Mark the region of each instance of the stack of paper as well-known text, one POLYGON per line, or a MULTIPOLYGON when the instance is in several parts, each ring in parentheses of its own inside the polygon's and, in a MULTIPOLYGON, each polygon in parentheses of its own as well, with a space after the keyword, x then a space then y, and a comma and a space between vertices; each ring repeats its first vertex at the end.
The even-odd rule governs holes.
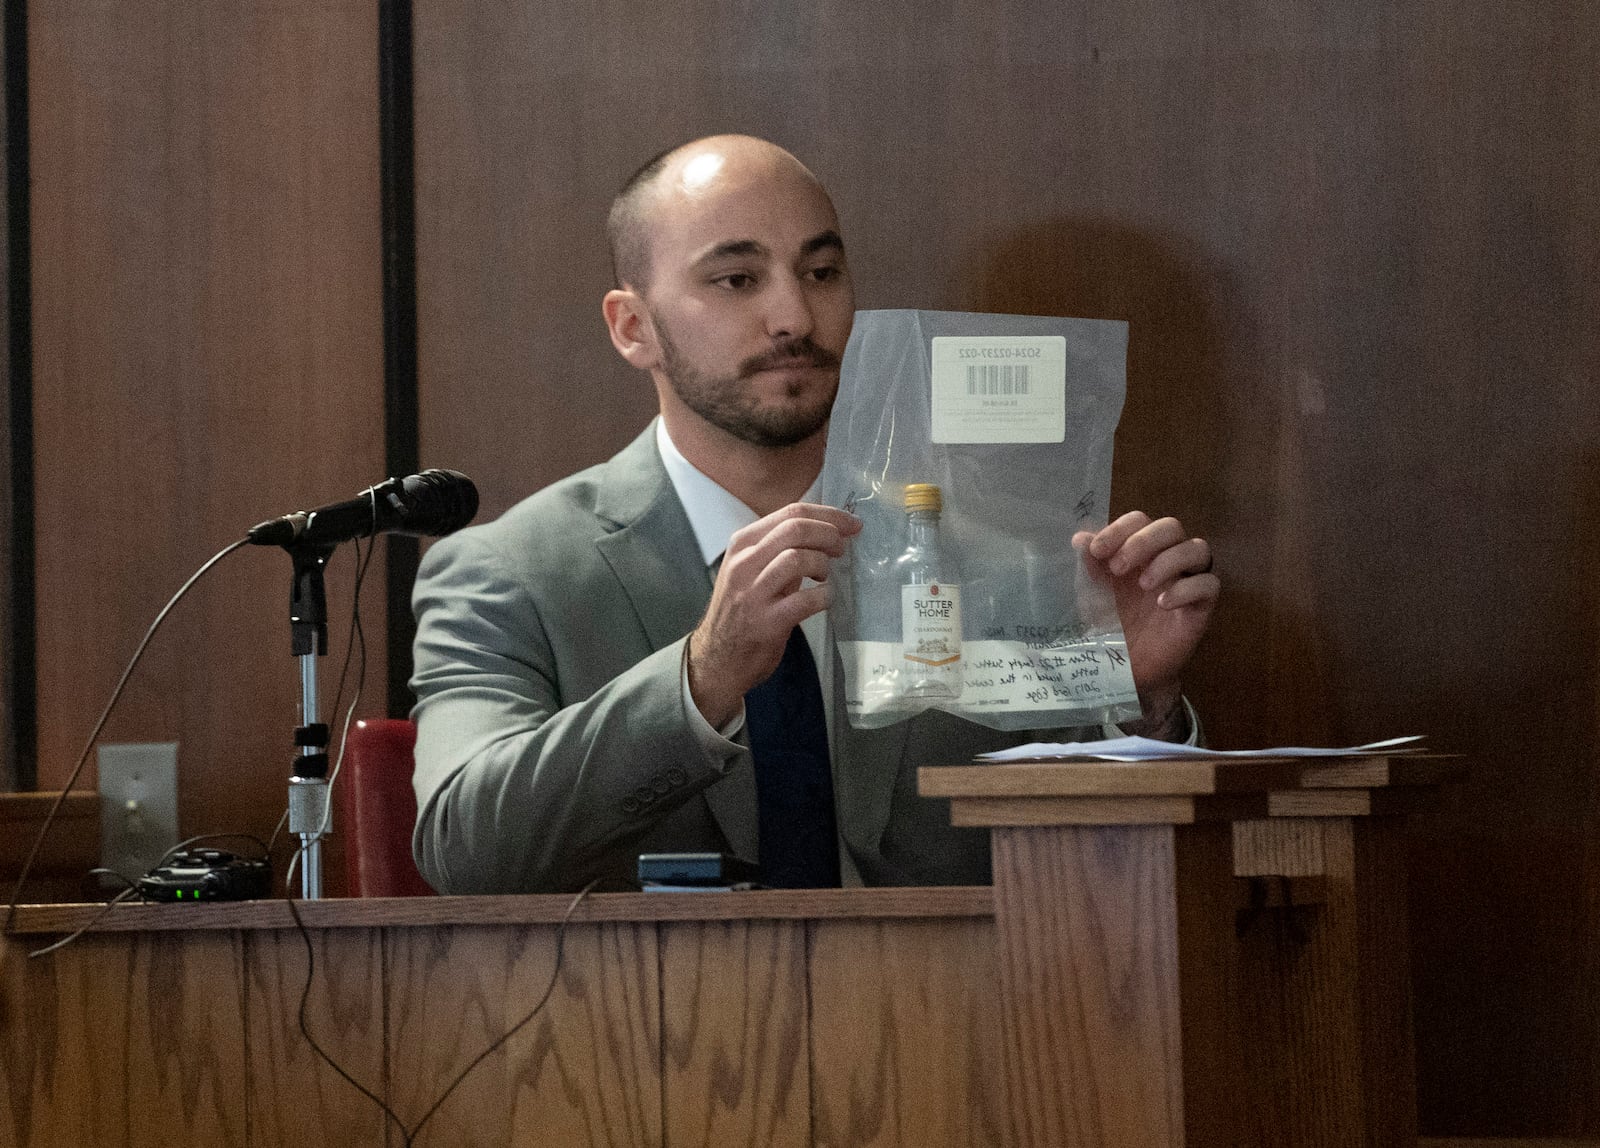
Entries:
POLYGON ((1389 739, 1355 747, 1339 748, 1283 747, 1269 749, 1224 751, 1138 737, 1126 737, 1088 742, 1054 743, 1033 743, 979 755, 978 760, 994 762, 1045 759, 1089 759, 1123 762, 1134 762, 1170 758, 1233 758, 1342 756, 1421 751, 1421 734, 1389 739))

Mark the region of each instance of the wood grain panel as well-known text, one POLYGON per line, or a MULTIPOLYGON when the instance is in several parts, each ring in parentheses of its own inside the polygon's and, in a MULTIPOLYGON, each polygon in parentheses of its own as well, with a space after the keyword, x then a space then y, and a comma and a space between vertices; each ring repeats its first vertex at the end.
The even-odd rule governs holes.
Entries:
POLYGON ((1408 757, 1364 757, 1331 760, 1319 759, 1305 762, 1300 785, 1305 788, 1360 788, 1378 786, 1435 786, 1448 782, 1461 782, 1469 776, 1470 771, 1458 755, 1417 755, 1408 757))
MULTIPOLYGON (((969 1144, 1400 1145, 1408 1143, 1403 1040, 1380 1044, 1404 1006, 1405 963, 1390 951, 1405 908, 1393 823, 1303 823, 1325 833, 1325 895, 1298 938, 1271 912, 1235 943, 1231 840, 1225 826, 1002 830, 1000 918, 584 923, 571 928, 567 958, 547 1009, 476 1067, 417 1143, 702 1144, 969 1144)), ((293 1025, 303 959, 297 934, 263 919, 241 931, 93 932, 55 957, 28 964, 20 937, 0 942, 0 1145, 379 1143, 373 1107, 312 1062, 293 1025)), ((316 1034, 348 1068, 381 1082, 411 1124, 488 1042, 526 1014, 551 981, 556 927, 539 924, 316 928, 313 942, 324 966, 313 989, 316 1034)))
MULTIPOLYGON (((249 1115, 251 1144, 384 1144, 386 1120, 381 1111, 316 1055, 300 1031, 298 1016, 307 974, 306 946, 298 930, 255 930, 242 934, 247 972, 246 1005, 250 1020, 244 1100, 249 1115)), ((310 933, 316 963, 306 1010, 306 1025, 322 1049, 367 1089, 387 1100, 384 966, 380 930, 315 930, 310 933)))
POLYGON ((1323 836, 1319 826, 1313 822, 1293 819, 1239 821, 1233 825, 1234 852, 1234 873, 1239 876, 1319 876, 1327 872, 1323 836))
POLYGON ((665 1113, 665 1143, 669 1148, 715 1144, 758 1144, 781 1148, 798 1148, 811 1143, 812 1073, 806 973, 806 928, 800 923, 731 922, 666 925, 661 932, 661 982, 662 1084, 665 1113))
MULTIPOLYGON (((376 7, 362 0, 122 4, 103 0, 50 0, 30 5, 40 756, 40 784, 59 786, 139 636, 166 598, 208 556, 261 518, 355 494, 383 468, 376 97, 376 7)), ((290 563, 279 551, 234 555, 177 610, 137 675, 105 735, 118 741, 178 740, 180 830, 270 832, 284 803, 299 689, 286 626, 290 563)), ((375 563, 366 596, 369 715, 383 706, 383 574, 375 563)), ((350 615, 352 553, 342 553, 328 572, 336 652, 350 615)))
MULTIPOLYGON (((423 1128, 418 1143, 462 1145, 546 1142, 577 1145, 648 1145, 661 1143, 660 1048, 655 933, 649 925, 571 926, 560 976, 549 1002, 535 1018, 475 1068, 423 1128)), ((519 934, 496 928, 462 928, 450 931, 396 930, 388 932, 392 1103, 408 1126, 414 1127, 463 1068, 531 1011, 549 982, 555 964, 555 927, 536 927, 519 934)))
MULTIPOLYGON (((1404 1140, 1351 1140, 1345 1130, 1362 1122, 1361 1032, 1356 1003, 1358 954, 1349 884, 1351 875, 1348 827, 1329 842, 1326 822, 1303 821, 1298 829, 1317 838, 1317 852, 1326 859, 1325 903, 1312 910, 1296 910, 1292 916, 1269 913, 1245 920, 1246 928, 1238 943, 1238 975, 1261 989, 1260 993, 1238 997, 1234 1017, 1242 1071, 1260 1085, 1240 1100, 1239 1119, 1246 1136, 1271 1139, 1267 1142, 1309 1146, 1400 1143, 1404 1140), (1283 1051, 1295 1049, 1293 1062, 1283 1051)), ((1383 1129, 1372 1129, 1372 1134, 1388 1136, 1383 1129)))
MULTIPOLYGON (((992 917, 994 897, 989 886, 808 890, 751 890, 732 897, 708 897, 701 893, 647 893, 591 894, 571 914, 572 922, 943 918, 992 917)), ((573 903, 569 895, 498 895, 469 897, 328 899, 298 904, 302 919, 312 928, 355 928, 473 924, 554 924, 566 917, 573 903)), ((67 932, 93 922, 97 931, 175 931, 293 927, 288 908, 277 901, 192 904, 123 904, 101 917, 99 905, 20 905, 13 925, 19 933, 67 932)))
POLYGON ((1207 820, 1229 820, 1246 817, 1258 817, 1267 811, 1266 795, 1228 795, 1224 796, 1126 798, 959 798, 951 800, 951 824, 962 826, 1100 824, 1106 825, 1190 823, 1207 820))
POLYGON ((1245 1143, 1289 1147, 1296 1142, 1270 1130, 1254 1139, 1242 1134, 1238 1114, 1246 1094, 1262 1085, 1240 1070, 1232 1030, 1235 998, 1250 992, 1232 958, 1234 902, 1232 839, 1228 825, 1074 827, 995 830, 996 915, 1007 1038, 1007 1075, 1018 1145, 1148 1146, 1202 1148, 1245 1143))
MULTIPOLYGON (((1185 1148, 1250 1143, 1240 1135, 1238 1113, 1243 1097, 1262 1088, 1264 1083, 1243 1071, 1235 1041, 1227 1038, 1237 1017, 1236 1000, 1260 989, 1245 982, 1235 959, 1238 879, 1229 879, 1234 863, 1231 828, 1225 824, 1175 828, 1174 914, 1177 933, 1184 1135, 1185 1148)), ((1258 1142, 1261 1147, 1303 1148, 1293 1139, 1278 1129, 1258 1142)))
POLYGON ((1004 1061, 994 927, 987 921, 927 922, 912 925, 863 922, 813 923, 808 960, 813 1087, 813 1145, 843 1148, 892 1148, 915 1145, 987 1148, 1009 1141, 1009 1120, 1000 1068, 1004 1061))
POLYGON ((1417 1142, 1415 1069, 1407 1049, 1411 1027, 1407 946, 1395 942, 1405 934, 1406 893, 1402 876, 1403 836, 1393 818, 1303 820, 1295 835, 1316 835, 1325 865, 1323 902, 1315 907, 1255 917, 1239 939, 1239 974, 1262 991, 1240 995, 1232 1014, 1243 1072, 1259 1084, 1239 1110, 1245 1127, 1289 1145, 1369 1145, 1373 1148, 1409 1148, 1417 1142), (1357 1142, 1339 1130, 1353 1127, 1366 1130, 1357 1142))
MULTIPOLYGON (((415 1128, 446 1088, 506 1028, 514 955, 506 950, 503 934, 498 929, 465 927, 453 930, 395 931, 386 940, 391 1013, 388 1022, 388 1044, 395 1051, 390 1065, 391 1105, 408 1128, 415 1128)), ((503 1048, 478 1065, 423 1128, 419 1137, 423 1144, 495 1145, 511 1143, 512 1087, 508 1080, 508 1052, 503 1048)), ((548 936, 536 945, 547 961, 539 984, 548 978, 553 959, 548 936)))
MULTIPOLYGON (((1304 763, 1300 760, 1286 758, 1271 760, 1151 760, 1136 764, 1042 759, 1038 764, 1018 763, 919 768, 918 791, 926 796, 949 797, 975 796, 1056 797, 1114 796, 1201 795, 1289 788, 1300 784, 1304 763)), ((1382 758, 1373 768, 1382 767, 1382 758)))
POLYGON ((243 955, 238 935, 221 934, 195 938, 167 935, 115 938, 87 936, 51 956, 28 961, 23 946, 9 940, 0 945, 4 992, 4 1087, 7 1092, 0 1141, 24 1148, 102 1144, 141 1148, 168 1148, 173 1127, 182 1128, 189 1142, 237 1147, 246 1144, 243 955))
MULTIPOLYGON (((572 1145, 576 1148, 649 1148, 663 1143, 661 1006, 656 926, 640 923, 569 928, 561 973, 549 1005, 510 1045, 508 1072, 515 1089, 511 1143, 572 1145)), ((537 1001, 550 974, 547 945, 525 948, 513 970, 514 991, 506 1002, 506 1023, 520 1019, 537 1001)))
POLYGON ((1380 795, 1367 790, 1340 789, 1321 791, 1289 791, 1270 795, 1268 806, 1269 815, 1275 817, 1359 817, 1375 812, 1375 801, 1380 795))
POLYGON ((1173 826, 1101 829, 1075 826, 1056 829, 995 829, 996 925, 1003 956, 1000 973, 1006 1007, 1007 1071, 1018 1146, 1082 1145, 1086 1148, 1173 1148, 1184 1143, 1177 923, 1169 892, 1176 873, 1173 826))

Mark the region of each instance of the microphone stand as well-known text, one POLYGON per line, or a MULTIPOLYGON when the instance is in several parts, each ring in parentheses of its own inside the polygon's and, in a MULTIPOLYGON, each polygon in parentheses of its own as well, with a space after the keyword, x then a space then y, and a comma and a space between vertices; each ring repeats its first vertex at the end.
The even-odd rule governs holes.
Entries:
POLYGON ((301 684, 300 723, 293 736, 298 751, 288 783, 288 829, 301 840, 301 897, 306 900, 322 898, 321 838, 329 827, 328 757, 329 725, 318 720, 317 683, 317 658, 327 653, 328 630, 324 571, 335 545, 300 541, 283 545, 294 563, 290 609, 292 654, 299 657, 301 684))
POLYGON ((326 655, 328 635, 324 569, 338 542, 389 530, 444 535, 468 524, 478 509, 478 494, 471 480, 458 472, 433 469, 405 478, 391 478, 346 501, 265 521, 246 532, 252 545, 280 545, 294 560, 291 599, 292 653, 301 660, 301 720, 293 739, 299 752, 288 783, 288 828, 300 838, 302 899, 319 899, 322 895, 321 840, 329 828, 328 725, 318 720, 316 657, 326 655))

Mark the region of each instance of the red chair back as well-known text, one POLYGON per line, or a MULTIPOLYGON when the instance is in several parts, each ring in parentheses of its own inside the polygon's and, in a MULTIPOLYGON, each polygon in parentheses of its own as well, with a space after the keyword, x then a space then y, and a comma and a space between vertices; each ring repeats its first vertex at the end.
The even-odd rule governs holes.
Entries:
POLYGON ((339 819, 345 830, 347 885, 350 896, 379 897, 431 895, 435 892, 424 880, 414 864, 411 844, 417 809, 412 779, 415 726, 407 719, 359 720, 351 730, 339 779, 339 819))

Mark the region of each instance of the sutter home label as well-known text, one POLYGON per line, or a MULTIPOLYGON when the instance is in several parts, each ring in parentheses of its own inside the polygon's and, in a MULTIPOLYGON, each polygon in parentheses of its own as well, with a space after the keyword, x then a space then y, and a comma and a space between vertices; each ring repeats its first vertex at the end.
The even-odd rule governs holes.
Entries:
POLYGON ((908 584, 902 588, 902 657, 908 662, 935 669, 956 666, 961 659, 961 625, 959 587, 949 583, 908 584))

